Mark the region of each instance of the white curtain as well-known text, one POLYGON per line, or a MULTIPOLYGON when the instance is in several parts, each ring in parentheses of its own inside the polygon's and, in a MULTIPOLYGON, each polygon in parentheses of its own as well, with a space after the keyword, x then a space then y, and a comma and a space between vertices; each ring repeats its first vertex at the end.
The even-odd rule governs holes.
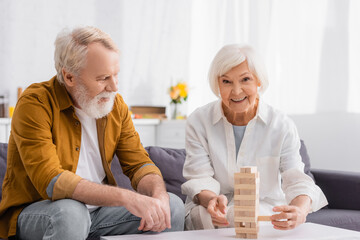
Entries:
POLYGON ((31 1, 21 0, 14 1, 0 0, 0 71, 2 76, 0 80, 0 93, 5 92, 10 94, 12 106, 16 101, 16 87, 25 87, 34 82, 44 81, 56 74, 53 65, 53 43, 58 32, 64 27, 72 27, 78 25, 94 25, 111 34, 121 50, 121 70, 119 80, 119 91, 129 105, 169 105, 170 99, 167 92, 169 86, 181 80, 189 83, 189 95, 186 112, 190 113, 195 109, 215 99, 208 85, 207 74, 210 63, 217 51, 224 45, 230 43, 248 43, 254 46, 263 58, 267 67, 270 81, 270 87, 263 97, 271 104, 289 114, 305 114, 321 112, 360 112, 360 70, 359 66, 360 54, 360 2, 355 0, 228 0, 90 0, 58 0, 54 1, 38 0, 31 1))

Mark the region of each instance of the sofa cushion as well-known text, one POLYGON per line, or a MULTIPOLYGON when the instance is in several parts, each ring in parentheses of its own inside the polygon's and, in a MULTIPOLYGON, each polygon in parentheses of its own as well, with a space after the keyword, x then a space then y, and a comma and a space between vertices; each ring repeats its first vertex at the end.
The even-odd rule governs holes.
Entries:
POLYGON ((304 172, 309 176, 315 181, 315 179, 313 175, 310 170, 311 168, 310 159, 305 145, 303 140, 301 140, 301 143, 300 154, 302 158, 303 163, 305 164, 304 168, 304 172))
POLYGON ((360 231, 360 215, 358 210, 354 210, 334 209, 322 209, 316 212, 315 212, 308 215, 307 218, 306 222, 310 222, 315 223, 331 226, 341 228, 358 231, 360 231))
MULTIPOLYGON (((175 194, 181 198, 185 203, 186 196, 181 193, 181 185, 186 181, 182 174, 182 171, 185 159, 185 149, 178 149, 164 148, 152 146, 144 148, 148 153, 150 158, 154 163, 160 170, 163 176, 167 191, 175 194)), ((128 189, 133 189, 130 182, 129 178, 123 174, 120 163, 115 155, 111 165, 111 169, 113 173, 118 186, 128 189)))
POLYGON ((166 186, 167 191, 175 194, 181 198, 185 203, 186 196, 181 193, 181 185, 187 180, 182 176, 182 171, 185 159, 186 154, 185 149, 162 148, 162 147, 149 146, 145 148, 148 153, 150 158, 160 170, 163 176, 166 186))
POLYGON ((118 159, 116 155, 114 155, 111 166, 111 170, 114 176, 116 182, 118 186, 131 190, 133 190, 132 186, 131 185, 130 179, 124 174, 123 173, 121 166, 118 159))
POLYGON ((4 178, 6 170, 7 164, 7 144, 3 143, 0 143, 0 201, 2 198, 2 185, 4 178))

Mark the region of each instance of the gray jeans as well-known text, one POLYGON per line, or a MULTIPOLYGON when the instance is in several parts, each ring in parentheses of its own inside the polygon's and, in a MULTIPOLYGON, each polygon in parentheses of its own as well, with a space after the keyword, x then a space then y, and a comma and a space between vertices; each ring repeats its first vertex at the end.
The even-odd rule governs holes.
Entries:
MULTIPOLYGON (((76 239, 97 238, 100 236, 129 234, 144 233, 138 229, 140 222, 140 218, 133 215, 123 207, 101 207, 90 213, 84 204, 75 200, 67 199, 54 201, 46 200, 34 203, 23 209, 18 218, 17 238, 30 240, 34 239, 76 239)), ((184 228, 184 217, 185 213, 183 201, 176 195, 169 193, 170 198, 171 218, 171 228, 164 231, 182 231, 184 228)))

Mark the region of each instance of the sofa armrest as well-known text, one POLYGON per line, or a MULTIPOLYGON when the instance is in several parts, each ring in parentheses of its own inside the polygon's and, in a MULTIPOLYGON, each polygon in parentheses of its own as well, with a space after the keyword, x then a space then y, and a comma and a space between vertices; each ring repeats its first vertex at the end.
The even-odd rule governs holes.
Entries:
POLYGON ((348 172, 331 170, 317 169, 311 169, 311 171, 314 176, 316 184, 321 188, 327 198, 329 203, 327 208, 334 209, 343 209, 360 210, 360 173, 348 172))

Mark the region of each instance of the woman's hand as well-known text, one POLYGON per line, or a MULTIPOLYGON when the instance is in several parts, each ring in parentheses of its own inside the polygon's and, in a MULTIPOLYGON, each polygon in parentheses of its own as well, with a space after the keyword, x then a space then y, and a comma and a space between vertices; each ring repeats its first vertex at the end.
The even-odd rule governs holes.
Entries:
POLYGON ((220 195, 212 198, 209 202, 207 208, 208 213, 211 215, 213 225, 215 226, 219 226, 223 227, 224 226, 228 226, 229 224, 228 220, 226 218, 226 214, 228 201, 225 195, 220 195))
POLYGON ((293 229, 306 221, 306 218, 309 212, 311 204, 311 200, 308 196, 304 195, 300 195, 293 199, 290 205, 278 206, 274 207, 273 210, 275 212, 280 212, 279 214, 275 214, 271 216, 272 223, 275 229, 284 230, 288 230, 293 229))
POLYGON ((273 224, 275 229, 284 230, 288 230, 292 229, 305 222, 306 220, 307 213, 303 212, 299 207, 295 206, 290 206, 284 205, 286 206, 278 206, 273 208, 274 213, 275 212, 280 212, 279 214, 275 214, 271 216, 272 224, 273 224))

